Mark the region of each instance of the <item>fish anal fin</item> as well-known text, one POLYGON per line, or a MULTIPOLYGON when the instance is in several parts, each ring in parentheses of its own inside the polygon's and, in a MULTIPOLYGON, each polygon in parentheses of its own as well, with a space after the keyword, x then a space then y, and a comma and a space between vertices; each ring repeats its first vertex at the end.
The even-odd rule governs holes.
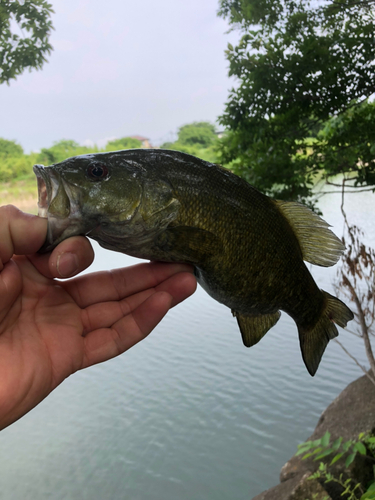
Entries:
POLYGON ((271 327, 275 325, 279 319, 281 314, 279 311, 270 314, 256 315, 248 315, 242 314, 232 311, 233 315, 236 317, 241 334, 243 342, 246 347, 250 347, 258 343, 271 327))
POLYGON ((276 200, 275 202, 278 208, 287 220, 292 228, 299 242, 304 260, 310 263, 325 267, 331 266, 337 263, 344 250, 344 246, 340 239, 329 229, 330 225, 307 207, 299 203, 276 200))
POLYGON ((320 363, 322 356, 329 341, 338 336, 338 332, 335 323, 344 328, 348 321, 352 320, 354 316, 351 310, 340 300, 324 291, 322 291, 325 297, 326 305, 318 321, 313 328, 309 329, 298 327, 301 351, 307 369, 311 376, 314 376, 320 363))

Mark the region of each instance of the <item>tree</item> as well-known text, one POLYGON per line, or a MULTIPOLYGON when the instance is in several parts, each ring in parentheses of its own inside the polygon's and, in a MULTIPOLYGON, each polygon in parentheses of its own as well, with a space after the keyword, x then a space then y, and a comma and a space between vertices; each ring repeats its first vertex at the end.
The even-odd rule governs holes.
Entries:
POLYGON ((237 46, 228 45, 227 56, 230 66, 230 75, 237 77, 238 85, 231 90, 224 113, 219 122, 229 130, 221 146, 222 159, 262 191, 280 198, 304 201, 311 197, 316 175, 327 177, 340 173, 352 176, 354 186, 375 186, 375 165, 374 161, 375 139, 374 104, 369 100, 375 91, 375 0, 318 0, 314 2, 299 0, 220 0, 220 15, 228 19, 233 28, 241 30, 242 36, 237 46))
POLYGON ((375 358, 371 340, 375 335, 374 327, 375 321, 375 249, 363 243, 363 231, 358 227, 349 223, 347 215, 344 209, 345 179, 342 180, 342 198, 341 209, 344 220, 345 233, 343 238, 343 242, 346 248, 342 258, 342 264, 338 271, 339 282, 336 285, 337 293, 340 293, 352 302, 354 310, 356 329, 355 331, 348 330, 355 335, 363 339, 366 353, 370 368, 369 370, 362 366, 355 357, 350 354, 341 343, 336 338, 335 340, 366 374, 375 386, 375 358))
POLYGON ((130 137, 125 137, 119 139, 113 140, 108 142, 105 148, 106 151, 113 151, 127 149, 140 148, 142 144, 141 141, 130 137))
POLYGON ((32 173, 32 167, 35 159, 30 155, 25 155, 22 146, 14 141, 0 138, 0 182, 7 182, 19 177, 27 175, 28 173, 32 173))
POLYGON ((0 139, 0 158, 1 160, 5 160, 12 157, 16 158, 22 156, 24 152, 22 146, 17 143, 14 141, 9 140, 1 138, 0 139))
POLYGON ((19 75, 27 68, 41 69, 46 60, 45 56, 51 52, 52 48, 49 42, 49 38, 52 28, 52 23, 50 19, 51 13, 53 13, 52 6, 44 0, 0 0, 0 84, 14 79, 19 75))
POLYGON ((212 145, 217 138, 215 131, 215 126, 208 122, 194 122, 180 127, 178 133, 178 142, 184 145, 191 146, 208 147, 212 145))
POLYGON ((97 147, 91 148, 79 145, 76 141, 72 140, 64 140, 66 139, 55 142, 52 147, 48 148, 43 148, 40 153, 38 157, 38 162, 48 165, 58 163, 72 156, 83 154, 87 154, 93 152, 97 152, 97 147))
POLYGON ((177 141, 162 144, 162 148, 180 151, 190 154, 211 162, 217 162, 217 154, 216 152, 218 140, 214 125, 208 122, 202 121, 204 122, 195 122, 181 126, 178 130, 178 136, 177 141))

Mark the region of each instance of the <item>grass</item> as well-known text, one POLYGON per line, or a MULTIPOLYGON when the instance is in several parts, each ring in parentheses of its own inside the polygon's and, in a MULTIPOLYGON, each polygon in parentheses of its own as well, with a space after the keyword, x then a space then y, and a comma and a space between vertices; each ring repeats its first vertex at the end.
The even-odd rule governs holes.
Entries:
POLYGON ((13 180, 14 181, 0 183, 0 205, 12 204, 26 212, 37 214, 37 202, 38 198, 36 177, 32 174, 27 176, 13 180))

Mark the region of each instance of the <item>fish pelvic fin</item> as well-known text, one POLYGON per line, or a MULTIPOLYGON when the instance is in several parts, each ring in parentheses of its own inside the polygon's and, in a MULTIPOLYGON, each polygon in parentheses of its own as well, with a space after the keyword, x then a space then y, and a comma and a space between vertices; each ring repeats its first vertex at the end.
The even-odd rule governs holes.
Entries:
POLYGON ((326 305, 318 321, 312 329, 305 329, 298 327, 301 351, 303 359, 307 369, 311 376, 315 375, 328 342, 332 339, 338 336, 338 332, 334 322, 342 328, 346 327, 348 321, 352 320, 354 316, 352 312, 342 301, 322 290, 325 297, 326 305))
POLYGON ((258 343, 261 339, 268 331, 272 327, 276 324, 279 319, 281 314, 280 311, 271 314, 257 315, 245 315, 232 311, 232 315, 236 317, 241 334, 243 342, 246 347, 250 347, 258 343))
POLYGON ((339 238, 329 229, 330 225, 311 210, 305 206, 299 203, 276 200, 277 206, 289 223, 293 230, 299 242, 303 258, 307 262, 324 267, 328 267, 336 264, 343 252, 345 247, 339 238))

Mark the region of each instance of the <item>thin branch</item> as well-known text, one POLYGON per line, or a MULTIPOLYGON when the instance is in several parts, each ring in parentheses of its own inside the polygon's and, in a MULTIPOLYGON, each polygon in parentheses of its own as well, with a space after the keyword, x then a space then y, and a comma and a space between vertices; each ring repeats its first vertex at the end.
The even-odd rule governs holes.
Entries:
POLYGON ((346 326, 345 331, 346 331, 351 334, 359 338, 362 338, 362 335, 351 330, 349 330, 346 326))
POLYGON ((375 1, 373 0, 360 0, 358 1, 354 1, 346 3, 345 4, 340 2, 333 1, 332 4, 342 7, 348 7, 360 5, 370 6, 371 4, 375 3, 375 1))
POLYGON ((349 352, 339 340, 335 339, 334 340, 335 342, 340 345, 340 346, 344 351, 357 365, 365 374, 370 380, 375 386, 375 379, 365 367, 359 363, 357 359, 349 352))
MULTIPOLYGON (((371 188, 359 189, 356 189, 352 191, 346 190, 346 193, 350 193, 354 194, 359 193, 371 191, 374 191, 375 187, 371 188)), ((319 193, 319 196, 322 196, 328 194, 341 194, 341 192, 339 191, 326 191, 319 193)), ((341 187, 340 185, 326 182, 329 184, 334 186, 341 187)))

